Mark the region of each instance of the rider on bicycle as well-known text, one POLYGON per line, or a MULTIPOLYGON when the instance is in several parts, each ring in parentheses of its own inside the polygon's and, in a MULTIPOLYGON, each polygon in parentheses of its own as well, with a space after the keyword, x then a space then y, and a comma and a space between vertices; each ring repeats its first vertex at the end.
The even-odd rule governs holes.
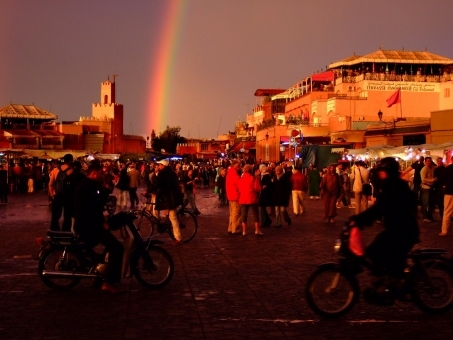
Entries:
POLYGON ((365 249, 365 257, 370 260, 375 267, 381 269, 385 270, 387 275, 391 277, 400 277, 403 271, 405 264, 406 255, 416 243, 419 243, 419 229, 417 219, 417 199, 405 181, 400 178, 399 164, 393 157, 387 157, 382 159, 377 169, 380 190, 376 195, 376 200, 374 204, 366 210, 361 213, 350 218, 350 225, 365 226, 371 226, 375 220, 381 220, 385 230, 378 234, 374 241, 365 249))

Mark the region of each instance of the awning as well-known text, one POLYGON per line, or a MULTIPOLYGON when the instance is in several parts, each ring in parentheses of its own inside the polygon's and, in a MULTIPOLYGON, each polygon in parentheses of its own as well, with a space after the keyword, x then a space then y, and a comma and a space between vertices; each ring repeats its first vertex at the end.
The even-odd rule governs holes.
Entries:
POLYGON ((56 138, 54 137, 64 138, 64 134, 54 130, 33 130, 33 132, 41 136, 41 138, 56 138))
POLYGON ((368 136, 378 136, 392 134, 392 135, 399 134, 420 133, 425 133, 430 131, 430 125, 428 124, 426 125, 413 126, 405 127, 398 127, 394 128, 392 127, 388 128, 374 129, 367 130, 364 135, 365 137, 368 136))
POLYGON ((313 74, 311 78, 312 78, 312 81, 333 81, 334 79, 334 75, 332 71, 327 71, 321 73, 313 74))
POLYGON ((22 129, 7 129, 3 130, 4 137, 19 138, 35 138, 39 137, 39 135, 30 130, 22 129))
POLYGON ((236 144, 227 151, 230 152, 241 152, 242 149, 246 150, 245 151, 253 149, 257 148, 256 147, 256 142, 247 141, 245 142, 241 142, 236 144))
POLYGON ((47 159, 57 159, 61 158, 66 154, 72 154, 74 158, 76 158, 85 157, 87 153, 86 150, 66 150, 58 149, 60 150, 46 149, 25 149, 24 151, 29 155, 33 157, 41 158, 42 159, 46 158, 47 159))

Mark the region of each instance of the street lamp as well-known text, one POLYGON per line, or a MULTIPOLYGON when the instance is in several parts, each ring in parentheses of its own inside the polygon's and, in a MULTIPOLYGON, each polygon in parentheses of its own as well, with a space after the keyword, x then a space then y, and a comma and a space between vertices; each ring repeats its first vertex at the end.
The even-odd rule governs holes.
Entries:
POLYGON ((267 131, 265 136, 266 142, 269 138, 269 135, 267 131))

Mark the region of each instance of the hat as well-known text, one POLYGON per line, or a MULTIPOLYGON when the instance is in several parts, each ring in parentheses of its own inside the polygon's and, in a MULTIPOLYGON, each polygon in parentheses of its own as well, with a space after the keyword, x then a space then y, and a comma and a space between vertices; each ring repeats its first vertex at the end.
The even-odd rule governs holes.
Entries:
POLYGON ((156 162, 157 164, 161 164, 165 166, 168 166, 169 162, 166 160, 164 159, 156 162))
POLYGON ((73 162, 73 158, 72 154, 65 154, 63 157, 64 164, 65 163, 69 163, 73 162))

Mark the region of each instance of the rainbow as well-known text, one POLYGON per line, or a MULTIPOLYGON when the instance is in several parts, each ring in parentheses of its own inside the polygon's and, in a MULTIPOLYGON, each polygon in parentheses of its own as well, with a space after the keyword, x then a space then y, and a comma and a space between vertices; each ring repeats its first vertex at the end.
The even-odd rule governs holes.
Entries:
POLYGON ((157 54, 155 59, 156 61, 150 71, 150 93, 146 113, 146 133, 150 133, 154 129, 155 133, 163 132, 166 127, 166 117, 168 117, 168 109, 170 89, 180 37, 183 17, 189 0, 168 0, 164 9, 162 33, 157 47, 155 50, 157 54))

